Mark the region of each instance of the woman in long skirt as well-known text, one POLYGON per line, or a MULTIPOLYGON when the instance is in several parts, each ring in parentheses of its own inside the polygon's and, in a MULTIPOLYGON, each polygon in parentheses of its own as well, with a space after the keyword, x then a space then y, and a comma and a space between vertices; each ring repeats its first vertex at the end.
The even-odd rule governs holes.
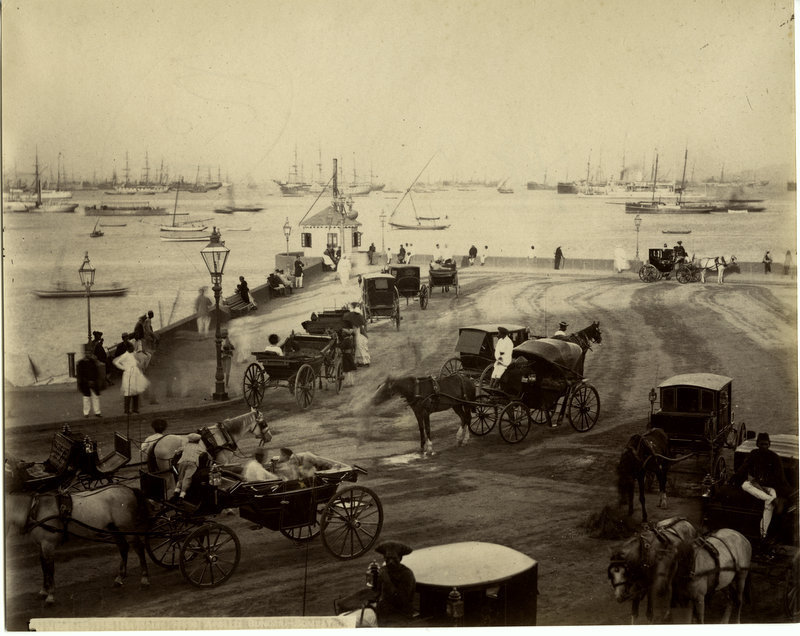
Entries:
POLYGON ((357 366, 369 366, 371 361, 369 350, 369 342, 366 330, 366 322, 362 315, 358 302, 352 302, 350 306, 352 312, 359 314, 359 324, 354 325, 355 337, 355 362, 357 366))
POLYGON ((124 406, 125 414, 133 413, 138 415, 139 409, 139 395, 145 391, 149 386, 149 382, 140 369, 139 363, 134 354, 134 345, 130 342, 126 342, 126 352, 114 359, 113 364, 123 372, 121 384, 121 390, 124 400, 124 406))
POLYGON ((355 360, 355 336, 356 330, 350 321, 345 321, 345 327, 340 330, 341 337, 342 357, 342 367, 344 374, 345 385, 350 386, 355 386, 354 376, 357 366, 355 360))

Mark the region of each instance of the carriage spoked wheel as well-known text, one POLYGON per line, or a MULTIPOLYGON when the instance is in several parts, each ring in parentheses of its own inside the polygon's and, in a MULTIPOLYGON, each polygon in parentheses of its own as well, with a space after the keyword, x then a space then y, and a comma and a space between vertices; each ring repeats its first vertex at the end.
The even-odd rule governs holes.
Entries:
POLYGON ((495 426, 498 416, 498 408, 490 396, 480 394, 472 405, 472 416, 469 424, 469 428, 472 433, 477 436, 483 436, 489 433, 495 426))
POLYGON ((554 415, 555 409, 549 409, 543 408, 535 407, 530 409, 530 414, 532 422, 539 425, 548 424, 552 421, 552 416, 554 415))
POLYGON ((600 408, 600 399, 597 390, 590 384, 582 383, 573 389, 569 396, 568 409, 567 413, 571 424, 576 431, 581 432, 585 432, 591 429, 595 424, 599 416, 600 408))
POLYGON ((429 298, 429 294, 427 285, 422 284, 420 288, 418 298, 419 298, 420 308, 423 310, 427 309, 429 298))
POLYGON ((747 427, 743 421, 738 430, 736 441, 736 446, 739 446, 747 440, 747 427))
POLYGON ((640 279, 644 282, 654 282, 660 279, 661 275, 657 268, 651 264, 644 264, 639 270, 639 275, 640 279))
POLYGON ((309 407, 313 401, 315 390, 315 374, 313 368, 307 364, 303 364, 299 369, 295 377, 293 390, 297 404, 304 409, 309 407))
POLYGON ((383 510, 381 502, 373 491, 363 486, 355 485, 339 490, 322 511, 320 520, 322 544, 335 557, 342 560, 353 559, 369 551, 379 537, 383 522, 383 510))
POLYGON ((172 510, 168 510, 161 513, 152 520, 145 538, 145 548, 152 561, 161 567, 168 569, 174 569, 179 567, 181 546, 185 539, 192 529, 196 528, 196 524, 172 510))
POLYGON ((343 385, 344 377, 344 373, 341 358, 337 358, 335 363, 334 374, 334 383, 337 395, 341 392, 343 385))
POLYGON ((512 444, 518 443, 525 439, 531 427, 531 421, 530 412, 527 406, 521 402, 517 401, 512 401, 504 407, 499 416, 499 431, 503 440, 512 444))
POLYGON ((728 471, 726 462, 723 456, 720 455, 716 457, 713 465, 712 476, 714 483, 725 483, 728 478, 728 471))
POLYGON ((190 533, 182 545, 180 553, 180 569, 183 576, 188 582, 197 587, 214 587, 221 584, 230 578, 238 565, 241 554, 240 542, 234 531, 225 525, 217 523, 206 523, 190 533))
POLYGON ((254 408, 260 407, 264 396, 266 380, 264 371, 258 363, 252 363, 246 368, 243 379, 243 395, 249 407, 254 408))
POLYGON ((312 540, 320 534, 321 529, 319 524, 316 521, 312 524, 294 528, 280 528, 281 533, 288 538, 298 542, 306 542, 312 540))
POLYGON ((445 361, 440 370, 439 375, 440 379, 463 371, 463 365, 461 359, 458 357, 453 357, 445 361))
POLYGON ((688 283, 693 282, 694 278, 693 273, 689 267, 683 265, 678 268, 676 273, 676 277, 679 283, 684 284, 688 283))
POLYGON ((488 394, 487 390, 491 385, 491 378, 495 364, 491 363, 481 372, 476 389, 477 395, 484 394, 488 394))

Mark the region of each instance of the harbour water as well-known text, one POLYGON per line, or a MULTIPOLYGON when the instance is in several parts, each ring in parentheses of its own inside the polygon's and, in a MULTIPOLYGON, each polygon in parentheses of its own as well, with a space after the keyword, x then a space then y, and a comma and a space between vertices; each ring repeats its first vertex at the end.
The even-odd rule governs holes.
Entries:
MULTIPOLYGON (((138 316, 151 309, 155 312, 154 326, 158 328, 191 314, 199 286, 210 286, 210 278, 199 252, 205 243, 170 243, 161 241, 159 225, 171 223, 171 217, 100 217, 104 237, 89 238, 97 218, 84 215, 84 206, 115 199, 100 191, 74 192, 74 202, 81 204, 75 214, 4 214, 4 352, 6 381, 16 386, 33 384, 32 360, 41 379, 66 374, 67 352, 79 351, 87 335, 87 304, 85 299, 38 299, 31 290, 51 288, 58 282, 79 288, 78 270, 87 251, 96 270, 95 287, 106 287, 116 282, 130 289, 126 297, 91 298, 92 329, 104 331, 107 344, 118 341, 121 333, 132 330, 138 316)), ((413 245, 414 254, 433 254, 437 242, 455 255, 464 255, 473 243, 481 250, 488 245, 488 256, 527 256, 533 243, 537 258, 552 259, 556 247, 561 246, 569 268, 569 258, 613 258, 615 249, 622 248, 630 259, 634 258, 637 236, 632 215, 624 213, 624 205, 599 198, 559 195, 552 191, 517 190, 514 194, 499 194, 494 188, 479 188, 469 191, 451 190, 407 195, 377 192, 354 200, 363 232, 362 251, 373 241, 379 251, 388 244, 395 253, 403 242, 413 245), (400 201, 394 218, 408 223, 418 216, 437 216, 451 227, 441 231, 394 230, 380 219, 391 214, 400 201)), ((226 189, 199 194, 180 193, 177 220, 207 219, 208 226, 217 225, 230 252, 223 282, 223 296, 232 294, 239 275, 245 276, 251 288, 261 285, 274 267, 275 255, 287 249, 282 227, 287 218, 292 225, 289 251, 300 251, 300 220, 310 211, 311 215, 328 205, 329 197, 283 198, 270 186, 255 189, 237 189, 236 204, 263 204, 262 213, 215 214, 212 209, 229 203, 226 189)), ((734 255, 742 262, 759 262, 769 248, 778 271, 789 249, 796 265, 796 193, 777 191, 753 192, 748 198, 765 198, 766 211, 752 214, 700 215, 644 215, 638 238, 640 256, 646 256, 648 248, 682 239, 689 253, 699 256, 734 255), (690 235, 662 234, 662 230, 691 229, 690 235)), ((175 193, 140 197, 144 201, 173 210, 175 193)), ((325 245, 304 250, 308 256, 320 256, 325 245)))

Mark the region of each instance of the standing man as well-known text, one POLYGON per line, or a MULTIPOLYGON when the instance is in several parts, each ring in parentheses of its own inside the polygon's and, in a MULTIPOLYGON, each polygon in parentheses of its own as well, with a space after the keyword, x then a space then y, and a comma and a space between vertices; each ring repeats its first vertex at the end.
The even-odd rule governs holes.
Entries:
POLYGON ((294 262, 294 284, 296 288, 303 288, 303 281, 304 269, 305 265, 298 254, 294 262))
POLYGON ((90 406, 96 417, 102 417, 99 397, 100 389, 98 365, 94 356, 91 351, 91 344, 84 348, 84 357, 77 362, 76 369, 77 387, 83 397, 83 414, 85 418, 89 418, 90 406))
POLYGON ((101 385, 114 383, 110 379, 108 364, 108 356, 104 344, 103 333, 99 331, 93 331, 92 352, 97 361, 99 367, 101 362, 103 366, 102 374, 105 379, 105 383, 100 382, 101 385))
POLYGON ((411 264, 413 246, 414 245, 406 243, 406 264, 411 264))
POLYGON ((386 247, 386 265, 390 265, 392 261, 392 252, 391 248, 388 244, 386 247))
POLYGON ((223 366, 226 390, 229 385, 230 376, 234 347, 229 338, 228 328, 222 328, 220 334, 223 339, 223 343, 221 347, 221 358, 223 366))
POLYGON ((143 349, 146 353, 150 353, 154 352, 158 342, 158 339, 154 332, 152 321, 154 314, 153 310, 148 310, 144 323, 144 345, 143 349))
POLYGON ((497 329, 499 338, 495 346, 495 361, 490 384, 493 387, 498 387, 502 376, 511 362, 511 358, 513 347, 513 343, 510 338, 508 330, 500 325, 497 329))
POLYGON ((210 312, 212 305, 212 301, 206 294, 207 287, 205 286, 199 289, 199 294, 195 302, 195 308, 197 316, 197 329, 199 333, 205 335, 209 333, 210 323, 210 312))
POLYGON ((764 273, 768 275, 771 271, 771 267, 772 259, 770 255, 770 251, 767 250, 762 260, 764 267, 764 273))
POLYGON ((469 265, 473 266, 477 257, 478 253, 476 246, 472 244, 468 251, 469 265))
POLYGON ((368 256, 369 264, 372 265, 374 264, 374 257, 376 250, 374 243, 375 242, 372 242, 369 247, 367 252, 368 256))
POLYGON ((488 245, 485 245, 483 250, 480 256, 480 266, 484 266, 486 258, 487 258, 488 250, 488 245))
POLYGON ((561 268, 563 257, 563 253, 561 247, 562 246, 558 246, 554 254, 554 269, 558 270, 561 268))

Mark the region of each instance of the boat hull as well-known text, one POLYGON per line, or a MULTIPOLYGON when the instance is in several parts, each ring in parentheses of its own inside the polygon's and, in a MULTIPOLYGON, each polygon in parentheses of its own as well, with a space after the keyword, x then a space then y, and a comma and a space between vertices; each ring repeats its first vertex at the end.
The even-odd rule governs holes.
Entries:
MULTIPOLYGON (((41 298, 83 298, 87 295, 85 289, 63 289, 61 290, 33 290, 33 294, 41 298)), ((125 295, 128 290, 127 286, 116 288, 96 289, 91 291, 91 297, 108 297, 125 295)))
POLYGON ((165 207, 145 206, 116 206, 112 204, 110 205, 93 205, 84 207, 84 214, 88 216, 163 216, 167 215, 167 211, 165 207))
POLYGON ((443 230, 449 228, 451 224, 419 224, 415 225, 398 223, 390 222, 389 225, 396 229, 407 230, 443 230))

